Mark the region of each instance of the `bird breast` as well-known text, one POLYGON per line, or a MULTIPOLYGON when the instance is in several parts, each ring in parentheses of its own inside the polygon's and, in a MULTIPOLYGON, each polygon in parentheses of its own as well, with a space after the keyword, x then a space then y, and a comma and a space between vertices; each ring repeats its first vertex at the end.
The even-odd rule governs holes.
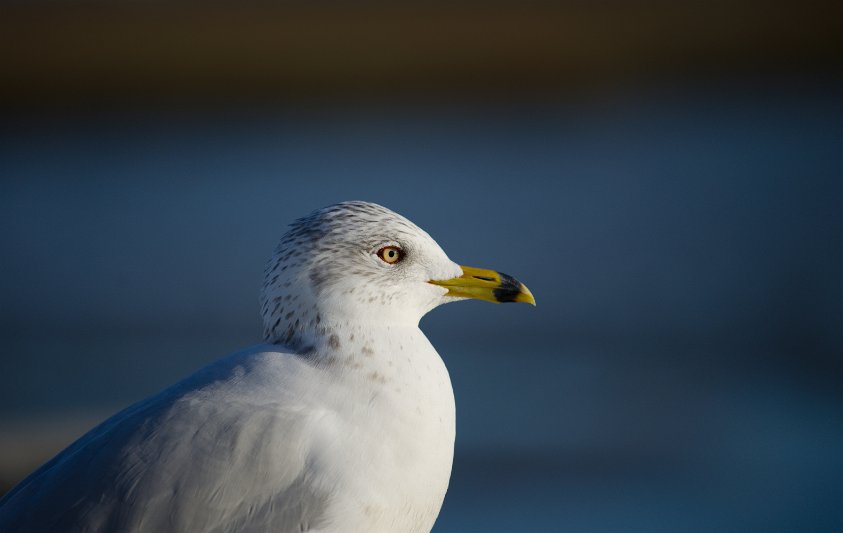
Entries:
POLYGON ((362 328, 334 332, 335 338, 327 344, 334 361, 325 370, 334 374, 334 398, 339 403, 321 444, 326 450, 325 457, 353 457, 352 463, 336 466, 343 476, 336 484, 348 488, 337 493, 338 497, 350 499, 337 508, 357 507, 361 531, 429 531, 437 515, 446 492, 452 466, 455 431, 454 397, 449 376, 442 359, 418 328, 383 328, 378 331, 366 331, 362 328))

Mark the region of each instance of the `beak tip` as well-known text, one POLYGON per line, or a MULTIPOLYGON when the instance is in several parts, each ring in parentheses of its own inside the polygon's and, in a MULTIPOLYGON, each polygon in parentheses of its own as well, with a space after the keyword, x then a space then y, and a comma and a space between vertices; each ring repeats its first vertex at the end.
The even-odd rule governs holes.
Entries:
POLYGON ((535 307, 537 306, 536 301, 533 295, 529 289, 521 283, 521 292, 517 301, 521 302, 526 303, 535 307))

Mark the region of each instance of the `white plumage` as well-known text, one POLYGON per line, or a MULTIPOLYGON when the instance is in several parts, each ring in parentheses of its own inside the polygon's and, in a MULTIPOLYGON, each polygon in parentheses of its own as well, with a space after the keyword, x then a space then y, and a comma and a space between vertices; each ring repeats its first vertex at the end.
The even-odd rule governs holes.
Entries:
POLYGON ((440 357, 417 326, 420 318, 431 308, 460 296, 429 281, 460 277, 463 273, 427 234, 399 215, 373 203, 349 202, 326 208, 294 223, 267 267, 261 299, 266 343, 220 360, 158 394, 128 408, 99 425, 24 480, 0 501, 0 531, 42 532, 77 531, 161 532, 172 531, 378 532, 429 531, 438 515, 449 481, 455 433, 454 399, 448 373, 440 357), (383 261, 378 252, 387 246, 399 248, 403 260, 393 265, 383 261))

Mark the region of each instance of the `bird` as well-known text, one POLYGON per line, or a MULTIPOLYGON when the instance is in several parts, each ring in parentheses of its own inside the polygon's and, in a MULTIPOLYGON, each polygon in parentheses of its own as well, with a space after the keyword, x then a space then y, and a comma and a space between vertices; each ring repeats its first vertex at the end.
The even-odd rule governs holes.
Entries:
POLYGON ((439 513, 450 480, 456 431, 454 394, 445 363, 418 326, 422 316, 440 304, 467 299, 534 304, 535 299, 523 283, 497 271, 461 266, 451 260, 433 238, 406 218, 378 204, 354 200, 321 208, 292 223, 267 263, 260 298, 264 342, 218 360, 164 390, 121 411, 89 431, 10 490, 0 501, 0 532, 430 532, 439 513))

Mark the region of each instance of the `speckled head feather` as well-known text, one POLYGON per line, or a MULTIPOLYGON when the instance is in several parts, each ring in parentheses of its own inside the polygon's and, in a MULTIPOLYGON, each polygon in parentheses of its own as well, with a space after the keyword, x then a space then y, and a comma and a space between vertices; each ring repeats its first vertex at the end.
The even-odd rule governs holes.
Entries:
POLYGON ((350 201, 328 206, 294 222, 282 238, 266 268, 261 297, 264 336, 267 341, 296 347, 317 342, 333 329, 351 324, 406 324, 415 326, 425 313, 440 304, 453 299, 445 296, 445 290, 427 283, 430 279, 444 279, 460 275, 460 267, 449 258, 429 235, 404 217, 380 205, 359 201, 350 201), (396 246, 403 251, 403 259, 391 265, 378 257, 378 251, 387 246, 396 246))

